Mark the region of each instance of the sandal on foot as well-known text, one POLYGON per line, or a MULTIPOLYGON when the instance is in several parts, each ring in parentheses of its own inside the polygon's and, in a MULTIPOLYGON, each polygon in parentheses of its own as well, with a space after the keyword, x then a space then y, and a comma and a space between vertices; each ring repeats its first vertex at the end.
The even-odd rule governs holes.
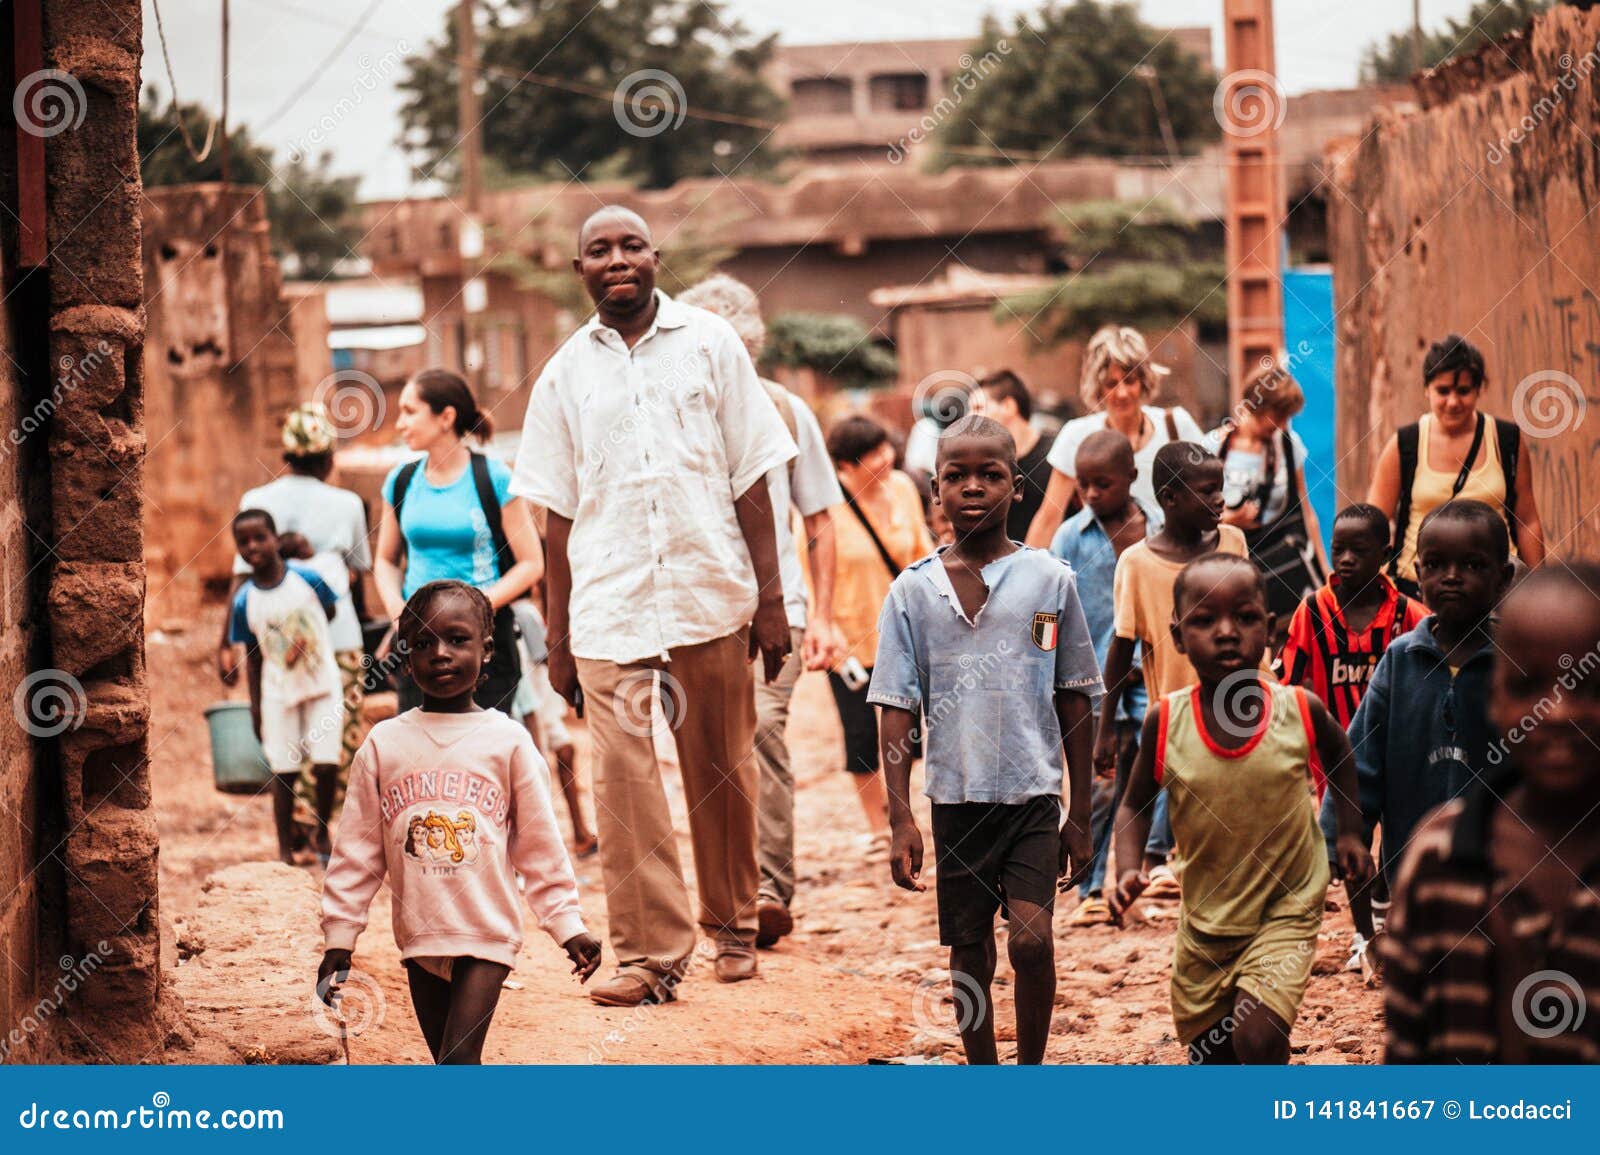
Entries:
POLYGON ((1177 878, 1169 866, 1162 864, 1150 870, 1150 884, 1141 897, 1145 899, 1157 901, 1177 899, 1181 897, 1181 888, 1177 878))
POLYGON ((1068 920, 1068 926, 1080 927, 1109 924, 1112 920, 1109 906, 1101 896, 1091 896, 1079 903, 1068 920))

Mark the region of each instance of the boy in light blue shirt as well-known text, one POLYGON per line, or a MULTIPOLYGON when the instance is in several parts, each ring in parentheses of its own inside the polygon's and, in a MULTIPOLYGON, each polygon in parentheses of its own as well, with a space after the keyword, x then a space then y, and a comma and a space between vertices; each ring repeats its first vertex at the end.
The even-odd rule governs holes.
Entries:
POLYGON ((971 995, 975 1008, 958 1021, 969 1064, 998 1062, 989 992, 996 963, 994 918, 998 909, 1008 921, 1008 953, 1016 975, 1018 1063, 1042 1062, 1056 990, 1051 922, 1058 879, 1086 874, 1092 857, 1089 833, 1093 711, 1101 691, 1099 669, 1071 570, 1045 552, 1020 546, 1006 536, 1007 512, 1022 494, 1014 441, 1002 425, 974 415, 957 421, 939 440, 934 497, 955 529, 956 542, 907 569, 894 581, 879 620, 880 640, 868 700, 882 707, 880 742, 890 804, 892 877, 898 886, 919 891, 924 846, 910 806, 911 730, 916 714, 923 716, 925 792, 931 800, 941 942, 950 947, 951 981, 971 995))

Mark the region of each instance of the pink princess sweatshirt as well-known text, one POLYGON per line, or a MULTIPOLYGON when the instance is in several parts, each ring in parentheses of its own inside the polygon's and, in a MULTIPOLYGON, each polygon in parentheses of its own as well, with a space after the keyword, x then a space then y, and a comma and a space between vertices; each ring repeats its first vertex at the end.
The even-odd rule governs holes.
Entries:
POLYGON ((526 901, 542 927, 561 945, 585 930, 575 876, 555 819, 547 767, 524 728, 496 709, 451 715, 414 709, 374 726, 353 760, 345 805, 323 890, 323 927, 326 949, 352 949, 366 925, 370 903, 386 876, 392 892, 393 930, 402 958, 471 956, 513 967, 523 938, 515 871, 522 875, 526 901))

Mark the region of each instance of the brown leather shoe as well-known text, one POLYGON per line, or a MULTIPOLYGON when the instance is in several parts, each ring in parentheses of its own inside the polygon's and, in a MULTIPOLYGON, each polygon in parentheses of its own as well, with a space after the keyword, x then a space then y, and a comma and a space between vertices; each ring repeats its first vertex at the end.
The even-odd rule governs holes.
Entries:
POLYGON ((778 940, 790 934, 794 927, 794 918, 785 905, 775 899, 762 899, 758 906, 758 931, 756 939, 756 947, 766 950, 776 944, 778 940))
POLYGON ((741 942, 718 943, 714 964, 716 978, 721 982, 728 983, 740 981, 754 977, 758 970, 758 959, 754 948, 741 942))
POLYGON ((602 1006, 627 1008, 671 1002, 676 998, 670 987, 657 983, 652 983, 636 972, 620 972, 590 988, 589 996, 594 1003, 602 1006))

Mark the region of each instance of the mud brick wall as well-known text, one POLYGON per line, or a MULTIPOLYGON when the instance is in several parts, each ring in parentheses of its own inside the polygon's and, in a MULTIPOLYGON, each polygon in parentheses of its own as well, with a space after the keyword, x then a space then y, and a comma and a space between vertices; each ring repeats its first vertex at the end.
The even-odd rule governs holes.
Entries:
POLYGON ((270 246, 264 199, 259 188, 197 184, 146 190, 143 249, 147 322, 144 363, 147 432, 151 448, 144 473, 148 499, 144 558, 149 569, 148 621, 160 627, 189 622, 205 596, 226 590, 234 554, 229 524, 241 493, 282 473, 281 422, 289 408, 310 398, 322 373, 303 382, 294 337, 296 326, 270 246))
MULTIPOLYGON (((27 580, 47 641, 30 677, 60 687, 61 732, 33 735, 51 773, 31 775, 25 758, 5 758, 5 797, 19 797, 19 779, 32 780, 24 789, 57 791, 63 835, 34 850, 37 877, 59 879, 60 895, 34 895, 42 926, 34 939, 51 945, 34 963, 36 994, 65 1004, 50 1014, 51 1053, 95 1060, 137 1061, 159 1056, 158 1002, 160 983, 157 908, 157 829, 150 801, 146 743, 148 712, 142 624, 144 589, 141 468, 145 450, 140 352, 144 329, 139 241, 141 190, 134 129, 143 25, 139 0, 48 0, 43 4, 44 66, 68 74, 82 90, 82 120, 45 140, 45 193, 48 217, 48 379, 30 382, 29 395, 49 401, 40 468, 0 480, 18 488, 37 524, 29 527, 40 556, 27 580), (94 959, 64 987, 55 950, 64 959, 94 959)), ((8 584, 0 661, 8 677, 17 673, 11 620, 20 595, 8 584)), ((13 577, 15 531, 8 513, 1 525, 7 579, 13 577)), ((9 946, 16 951, 22 926, 5 926, 9 946)), ((8 844, 6 871, 17 857, 8 844)))
POLYGON ((1538 19, 1529 31, 1430 73, 1417 84, 1420 109, 1406 115, 1380 112, 1363 139, 1336 156, 1329 219, 1338 328, 1338 473, 1342 499, 1362 500, 1376 459, 1392 430, 1425 412, 1420 363, 1428 343, 1450 331, 1462 332, 1485 352, 1490 379, 1483 407, 1497 416, 1517 418, 1531 449, 1537 495, 1553 556, 1600 553, 1600 234, 1600 87, 1600 13, 1561 6, 1538 19))
MULTIPOLYGON (((32 866, 38 861, 40 844, 38 778, 40 762, 30 731, 0 713, 0 877, 0 1053, 19 1061, 33 1055, 23 1024, 37 1001, 36 965, 42 880, 32 866), (12 1031, 18 1031, 18 1046, 11 1045, 12 1031)), ((0 443, 0 687, 18 688, 27 676, 37 633, 33 618, 33 591, 30 575, 35 555, 25 517, 27 443, 20 433, 28 410, 11 334, 18 306, 9 301, 0 331, 0 428, 8 432, 0 443)), ((8 287, 16 270, 3 266, 14 251, 11 235, 0 249, 0 270, 8 287)), ((8 187, 15 174, 6 172, 8 187)))

